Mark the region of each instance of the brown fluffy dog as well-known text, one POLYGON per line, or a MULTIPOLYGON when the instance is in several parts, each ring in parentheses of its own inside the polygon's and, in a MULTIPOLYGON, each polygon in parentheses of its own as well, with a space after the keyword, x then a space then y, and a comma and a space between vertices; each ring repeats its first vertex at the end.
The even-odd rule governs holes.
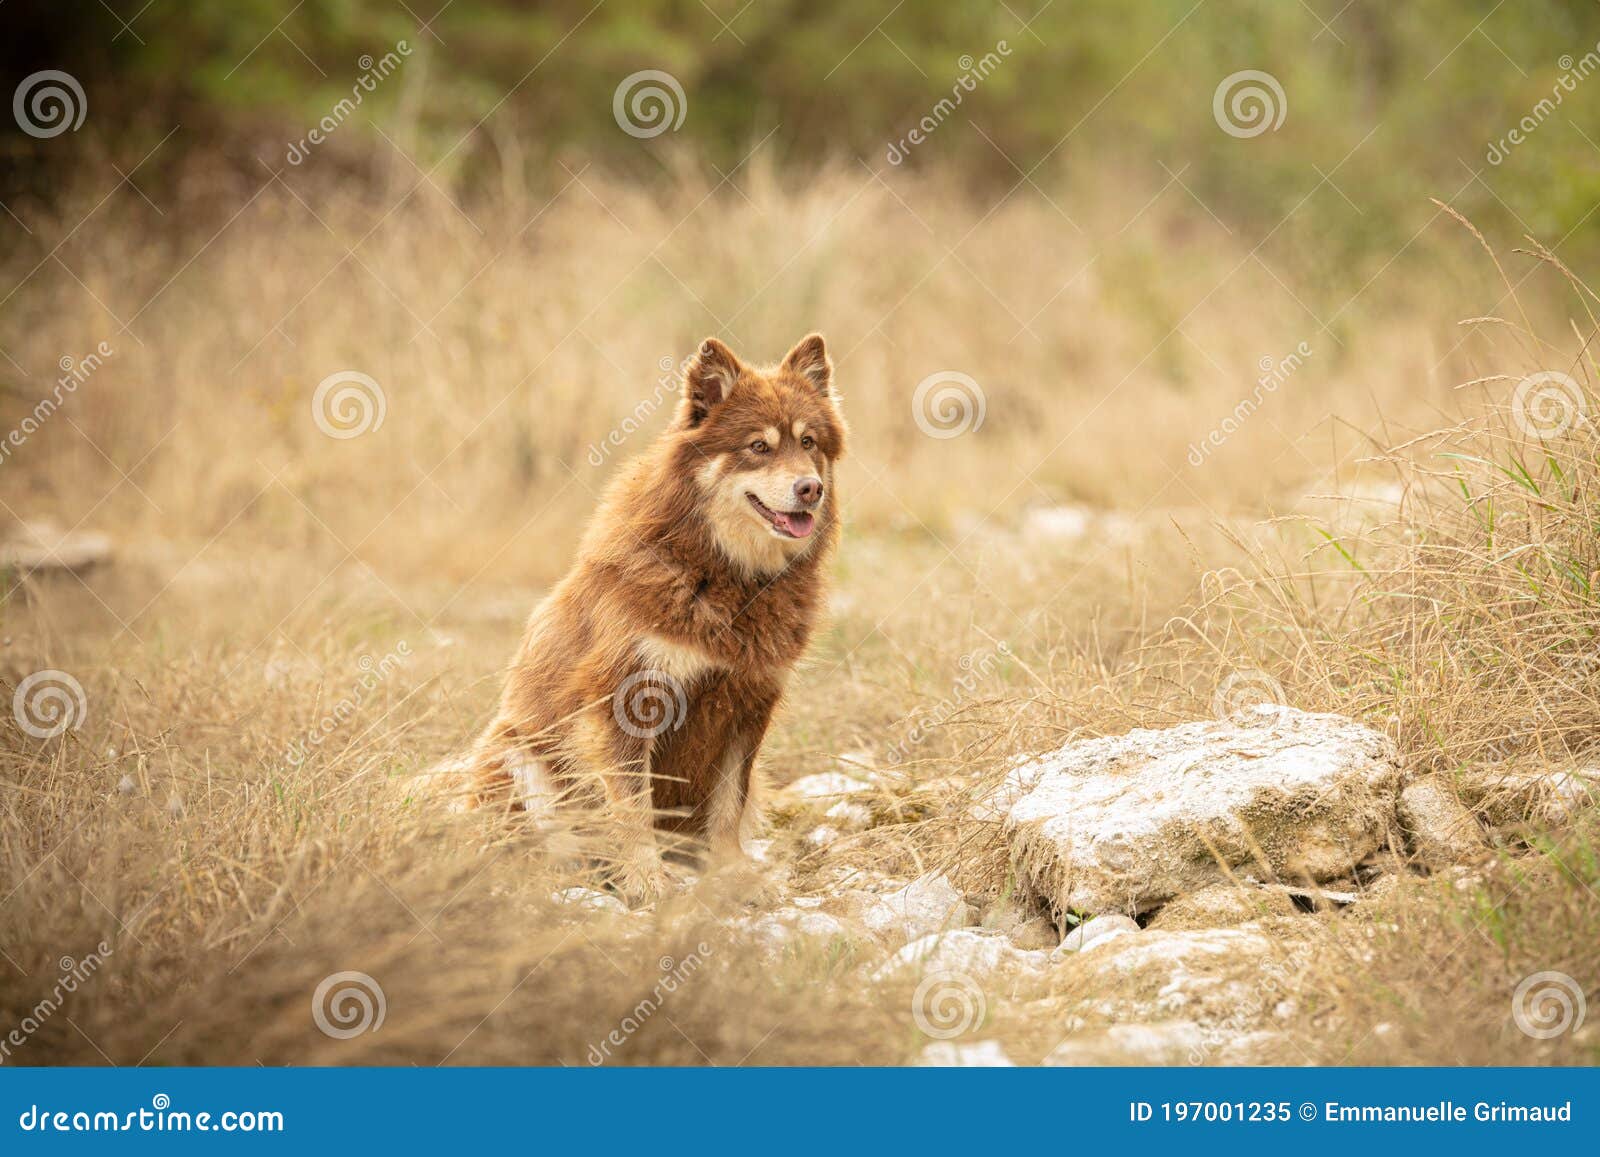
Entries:
POLYGON ((615 883, 624 894, 640 900, 658 894, 665 884, 656 835, 657 827, 703 842, 716 860, 741 858, 740 830, 752 819, 751 788, 754 761, 790 672, 806 646, 825 596, 823 571, 840 533, 833 472, 844 447, 845 427, 832 395, 832 368, 822 337, 810 334, 774 368, 747 368, 721 341, 706 339, 685 373, 682 400, 672 426, 608 488, 571 571, 533 613, 505 684, 499 711, 474 748, 475 804, 543 812, 587 783, 603 790, 605 812, 621 834, 615 883))

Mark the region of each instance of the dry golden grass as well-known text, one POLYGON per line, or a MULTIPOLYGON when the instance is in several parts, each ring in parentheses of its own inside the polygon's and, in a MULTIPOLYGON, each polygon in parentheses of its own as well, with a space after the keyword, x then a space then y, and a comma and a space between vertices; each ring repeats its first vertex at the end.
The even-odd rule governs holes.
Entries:
MULTIPOLYGON (((1299 706, 1356 713, 1394 733, 1411 768, 1452 774, 1499 757, 1558 767, 1593 754, 1600 697, 1583 657, 1599 654, 1594 427, 1540 444, 1505 422, 1510 387, 1535 369, 1570 372, 1593 392, 1586 312, 1577 336, 1563 335, 1553 293, 1526 319, 1499 285, 1458 311, 1501 315, 1456 333, 1442 292, 1426 309, 1321 331, 1267 268, 1163 202, 1128 227, 1128 204, 1083 212, 1081 237, 1046 200, 1016 196, 989 213, 942 185, 829 169, 800 180, 752 164, 732 189, 687 174, 665 195, 576 172, 548 203, 513 189, 457 209, 426 187, 394 209, 273 180, 237 218, 150 235, 113 205, 91 217, 61 251, 87 294, 49 265, 17 296, 7 350, 30 370, 110 341, 116 352, 5 465, 7 514, 113 530, 121 555, 108 571, 17 583, 5 601, 6 685, 46 666, 73 672, 90 706, 81 728, 42 742, 7 726, 0 755, 0 1028, 22 1020, 55 980, 59 959, 111 945, 104 969, 14 1053, 24 1063, 584 1063, 661 979, 663 958, 697 961, 695 975, 604 1060, 632 1064, 904 1063, 927 1043, 910 1016, 910 985, 870 983, 870 956, 834 945, 764 959, 727 934, 742 897, 713 880, 646 917, 587 916, 550 902, 554 889, 593 880, 543 861, 536 841, 427 807, 406 779, 473 733, 537 591, 562 570, 597 487, 663 422, 671 397, 597 467, 587 453, 654 391, 658 367, 713 331, 753 357, 774 357, 807 328, 828 333, 854 431, 833 620, 793 687, 764 759, 777 782, 901 745, 906 780, 873 798, 874 828, 820 854, 780 814, 773 847, 797 894, 825 892, 846 871, 909 875, 938 864, 987 905, 1007 889, 1004 859, 958 801, 1012 756, 1079 736, 1204 716, 1229 671, 1259 667, 1299 706), (928 374, 954 368, 979 380, 987 405, 983 429, 949 440, 925 437, 911 416, 911 390, 928 374), (312 388, 346 368, 371 374, 387 397, 384 426, 351 441, 325 437, 310 418, 312 388), (343 969, 378 977, 388 998, 382 1030, 337 1041, 311 1025, 312 990, 343 969), (1313 356, 1198 468, 1185 455, 1252 390, 1261 357, 1283 358, 1304 339, 1313 356), (1046 510, 1070 501, 1098 511, 1086 535, 1052 532, 1046 510), (329 715, 342 720, 320 744, 305 739, 329 715)), ((1592 986, 1599 883, 1592 826, 1536 831, 1487 855, 1480 884, 1417 877, 1384 902, 1299 918, 1310 952, 1287 1031, 1318 1061, 1535 1063, 1595 1060, 1592 1036, 1536 1044, 1509 1027, 1509 990, 1526 972, 1561 968, 1592 986)), ((1060 1040, 1083 998, 1066 979, 1049 990, 994 993, 985 1032, 1032 1062, 1060 1040)), ((37 231, 52 245, 90 204, 37 231)))
MULTIPOLYGON (((13 404, 33 404, 62 356, 80 359, 103 339, 115 353, 71 399, 68 422, 52 422, 7 464, 27 481, 13 506, 72 525, 87 514, 126 533, 351 554, 389 576, 544 583, 564 568, 570 541, 611 469, 663 423, 673 399, 656 388, 663 360, 676 364, 712 332, 752 359, 775 359, 808 327, 826 331, 854 432, 849 495, 861 529, 935 530, 958 542, 967 523, 1043 501, 1259 512, 1305 493, 1307 483, 1364 446, 1347 429, 1422 428, 1459 409, 1451 387, 1471 375, 1473 343, 1459 344, 1446 306, 1388 321, 1378 292, 1316 302, 1328 330, 1300 303, 1317 285, 1315 270, 1293 288, 1177 191, 1062 211, 1036 195, 980 205, 934 179, 843 168, 780 176, 758 155, 727 185, 686 170, 676 182, 647 189, 587 170, 563 173, 551 198, 512 190, 467 203, 404 180, 369 197, 315 186, 297 169, 251 186, 193 176, 188 200, 159 218, 138 199, 86 190, 34 224, 39 254, 18 258, 6 352, 31 374, 13 404), (988 403, 979 435, 953 442, 927 438, 910 418, 913 388, 928 375, 953 369, 975 377, 988 403), (383 427, 353 441, 327 438, 310 419, 316 384, 345 369, 370 374, 387 396, 383 427), (1197 469, 1188 451, 1253 391, 1262 359, 1285 360, 1304 341, 1312 352, 1270 404, 1197 469), (593 465, 590 453, 644 404, 641 430, 593 465)), ((1460 297, 1443 279, 1428 292, 1460 297)))

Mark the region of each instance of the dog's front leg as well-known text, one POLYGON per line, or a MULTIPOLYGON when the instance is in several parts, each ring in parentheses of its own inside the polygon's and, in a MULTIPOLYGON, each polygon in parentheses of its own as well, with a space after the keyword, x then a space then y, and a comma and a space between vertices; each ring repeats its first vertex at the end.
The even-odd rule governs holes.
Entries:
POLYGON ((609 701, 593 708, 585 715, 576 737, 576 762, 596 774, 606 802, 605 824, 613 857, 613 882, 619 893, 631 904, 647 904, 666 892, 669 885, 656 840, 650 773, 652 735, 637 728, 621 726, 609 701))
POLYGON ((733 736, 717 763, 707 808, 705 834, 709 863, 714 866, 742 863, 746 857, 740 838, 741 821, 745 808, 754 753, 743 736, 733 736))
POLYGON ((743 863, 747 860, 740 833, 754 826, 753 780, 756 757, 767 730, 779 696, 777 687, 742 688, 738 696, 740 717, 718 762, 706 813, 705 837, 712 863, 743 863))

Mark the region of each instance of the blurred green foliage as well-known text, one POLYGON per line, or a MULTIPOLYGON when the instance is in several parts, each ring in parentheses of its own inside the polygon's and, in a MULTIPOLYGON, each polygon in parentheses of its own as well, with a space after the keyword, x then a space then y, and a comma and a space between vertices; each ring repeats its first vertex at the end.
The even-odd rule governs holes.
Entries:
MULTIPOLYGON (((556 160, 595 160, 655 178, 687 147, 725 173, 761 141, 796 178, 828 159, 888 168, 887 151, 955 90, 965 62, 1006 46, 1007 54, 923 143, 908 150, 905 166, 949 169, 992 200, 1024 178, 1050 191, 1086 184, 1147 190, 1175 180, 1216 215, 1261 235, 1314 197, 1314 213, 1295 213, 1279 238, 1338 263, 1405 247, 1434 195, 1506 237, 1529 231, 1565 248, 1594 245, 1600 182, 1600 76, 1587 76, 1496 165, 1485 158, 1589 54, 1600 60, 1600 11, 1592 0, 1497 4, 1492 0, 1259 0, 1015 0, 969 3, 815 0, 197 0, 142 6, 134 0, 51 4, 14 0, 2 9, 9 77, 55 67, 79 77, 88 93, 91 131, 130 150, 184 126, 162 163, 184 149, 280 164, 284 150, 353 90, 365 55, 380 58, 404 40, 413 53, 368 99, 321 164, 348 163, 356 146, 383 151, 398 145, 466 191, 515 164, 528 182, 566 180, 556 160), (682 128, 644 141, 620 131, 611 108, 619 81, 642 68, 667 71, 683 86, 687 108, 682 128), (1224 134, 1213 117, 1213 95, 1223 77, 1247 68, 1269 72, 1282 87, 1287 107, 1281 127, 1251 138, 1224 134)), ((69 145, 8 135, 8 184, 59 164, 69 145)))

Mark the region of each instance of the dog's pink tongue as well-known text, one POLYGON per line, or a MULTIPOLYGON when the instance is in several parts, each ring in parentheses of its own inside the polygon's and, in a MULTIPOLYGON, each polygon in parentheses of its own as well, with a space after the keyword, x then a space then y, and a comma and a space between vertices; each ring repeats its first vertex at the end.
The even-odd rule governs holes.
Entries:
POLYGON ((813 532, 815 520, 813 514, 806 512, 778 512, 775 519, 781 527, 795 538, 806 538, 813 532))

